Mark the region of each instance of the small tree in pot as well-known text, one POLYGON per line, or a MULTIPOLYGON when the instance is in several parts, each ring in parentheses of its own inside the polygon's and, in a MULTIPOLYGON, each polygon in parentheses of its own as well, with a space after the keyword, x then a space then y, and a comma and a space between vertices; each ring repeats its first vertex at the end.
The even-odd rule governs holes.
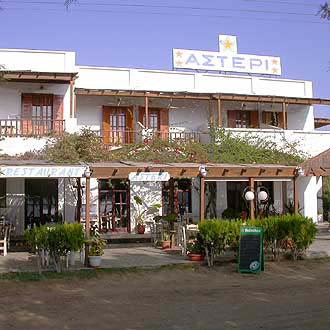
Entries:
POLYGON ((89 247, 89 252, 88 256, 89 260, 89 265, 92 267, 100 267, 102 259, 102 255, 104 254, 104 249, 106 245, 106 241, 97 237, 95 237, 88 241, 89 247))
POLYGON ((140 234, 144 234, 145 230, 145 226, 143 221, 146 214, 149 214, 157 212, 161 207, 161 205, 159 204, 154 204, 149 207, 143 208, 143 203, 142 199, 138 196, 134 196, 134 199, 137 206, 135 209, 136 213, 137 223, 137 232, 140 234))

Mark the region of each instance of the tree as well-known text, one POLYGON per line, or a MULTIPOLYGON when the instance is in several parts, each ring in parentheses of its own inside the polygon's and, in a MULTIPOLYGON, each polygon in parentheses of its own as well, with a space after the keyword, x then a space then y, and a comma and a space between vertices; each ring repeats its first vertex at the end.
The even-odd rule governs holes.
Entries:
POLYGON ((324 4, 320 6, 320 11, 319 9, 318 15, 322 16, 320 17, 324 19, 330 20, 330 2, 325 2, 324 4))

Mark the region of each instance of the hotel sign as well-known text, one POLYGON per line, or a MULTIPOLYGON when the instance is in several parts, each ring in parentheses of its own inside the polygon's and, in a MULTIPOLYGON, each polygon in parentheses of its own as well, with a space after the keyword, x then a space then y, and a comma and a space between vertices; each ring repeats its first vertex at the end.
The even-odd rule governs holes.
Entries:
POLYGON ((141 181, 149 182, 162 181, 168 181, 170 178, 170 174, 167 172, 131 172, 128 177, 130 181, 134 182, 141 181))
POLYGON ((38 178, 76 178, 83 177, 85 169, 85 167, 76 166, 5 166, 0 168, 0 177, 10 177, 23 178, 27 177, 38 178))
POLYGON ((173 49, 173 67, 176 69, 190 69, 199 70, 232 72, 264 74, 277 75, 281 75, 281 64, 280 57, 270 56, 265 56, 242 54, 237 53, 237 42, 235 36, 219 35, 219 52, 181 49, 173 49))

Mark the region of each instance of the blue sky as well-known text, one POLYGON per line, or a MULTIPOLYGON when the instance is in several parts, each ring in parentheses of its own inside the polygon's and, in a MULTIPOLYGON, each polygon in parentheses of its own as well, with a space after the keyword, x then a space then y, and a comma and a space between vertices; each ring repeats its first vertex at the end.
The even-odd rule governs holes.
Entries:
MULTIPOLYGON (((3 9, 0 13, 0 27, 1 33, 0 48, 54 49, 77 51, 77 64, 123 67, 130 67, 168 70, 172 68, 171 52, 172 48, 184 48, 216 51, 218 47, 217 34, 226 34, 237 35, 239 52, 252 54, 281 56, 282 65, 282 77, 286 78, 310 80, 314 83, 314 97, 330 98, 330 22, 323 21, 315 15, 322 0, 234 0, 228 1, 166 0, 117 0, 113 1, 97 0, 81 0, 66 10, 63 4, 64 0, 4 0, 0 2, 3 9)), ((317 109, 317 114, 330 117, 326 108, 317 109)))

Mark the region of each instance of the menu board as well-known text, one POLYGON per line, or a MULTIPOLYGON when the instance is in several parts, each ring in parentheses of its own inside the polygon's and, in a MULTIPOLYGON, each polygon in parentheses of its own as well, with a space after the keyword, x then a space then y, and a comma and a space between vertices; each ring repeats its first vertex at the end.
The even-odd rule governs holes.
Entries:
POLYGON ((240 230, 239 258, 239 272, 255 273, 259 273, 263 270, 264 266, 263 249, 263 233, 262 228, 258 227, 252 227, 242 226, 240 230))

